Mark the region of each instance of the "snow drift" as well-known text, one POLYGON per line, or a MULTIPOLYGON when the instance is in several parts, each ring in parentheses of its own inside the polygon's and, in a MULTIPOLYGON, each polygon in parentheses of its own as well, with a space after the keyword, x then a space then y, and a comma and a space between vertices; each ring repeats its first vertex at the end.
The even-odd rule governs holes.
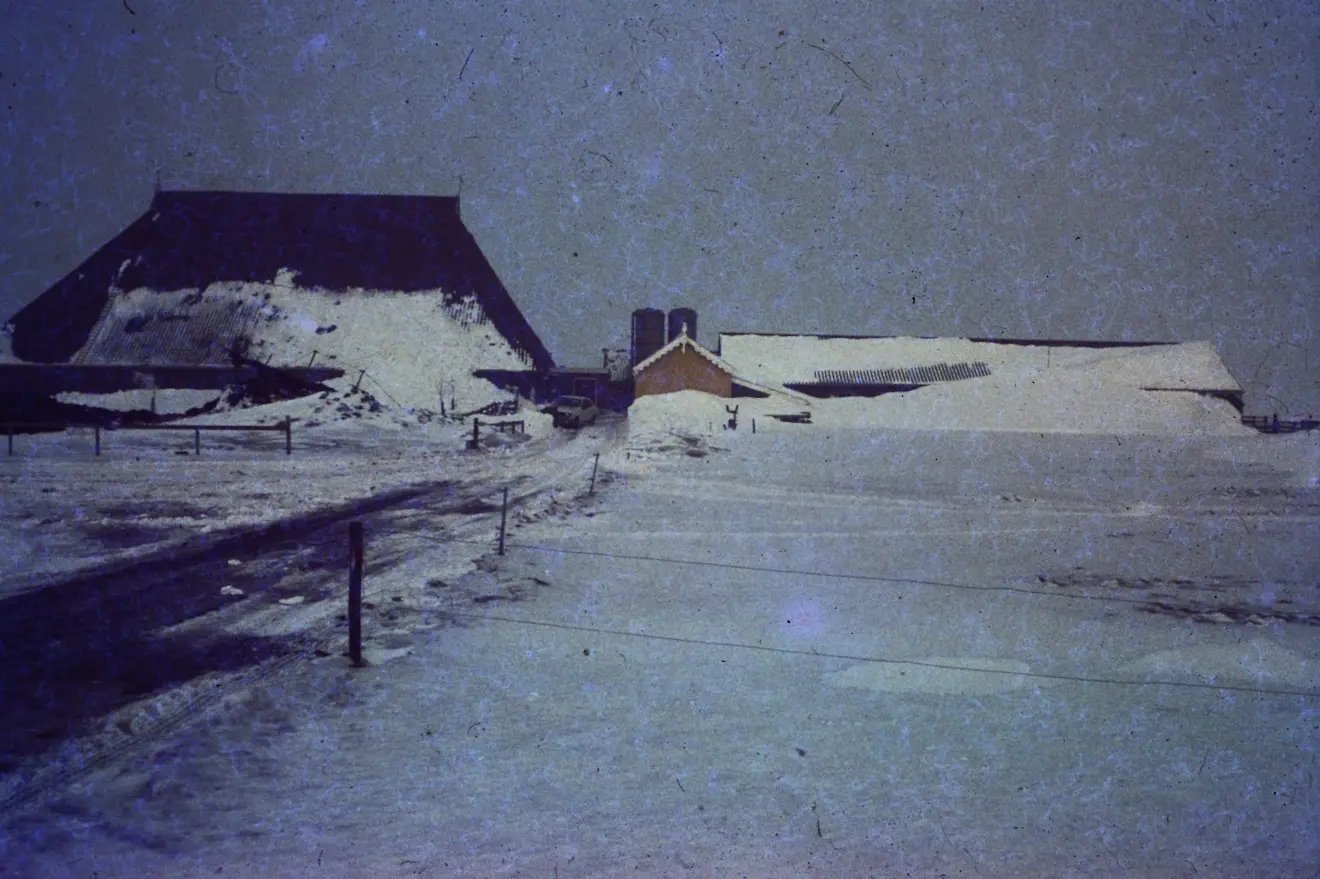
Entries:
MULTIPOLYGON (((474 369, 523 369, 527 363, 489 321, 474 296, 450 302, 440 291, 408 292, 349 290, 340 292, 300 287, 294 274, 283 270, 271 283, 215 283, 202 290, 159 291, 145 288, 114 293, 101 328, 88 343, 96 361, 117 360, 134 351, 124 338, 147 317, 174 320, 181 327, 170 334, 155 330, 155 350, 137 352, 156 363, 161 356, 168 362, 189 356, 221 364, 235 343, 244 356, 273 367, 326 366, 344 370, 344 377, 328 382, 337 395, 345 395, 355 386, 370 396, 366 410, 386 409, 396 415, 415 410, 431 411, 475 409, 504 396, 488 381, 471 376, 474 369), (186 336, 189 315, 220 314, 232 315, 232 325, 205 337, 194 327, 195 340, 186 336)), ((123 410, 149 408, 152 390, 105 395, 62 393, 60 401, 123 410)), ((157 412, 182 412, 223 396, 220 392, 156 390, 157 412)))

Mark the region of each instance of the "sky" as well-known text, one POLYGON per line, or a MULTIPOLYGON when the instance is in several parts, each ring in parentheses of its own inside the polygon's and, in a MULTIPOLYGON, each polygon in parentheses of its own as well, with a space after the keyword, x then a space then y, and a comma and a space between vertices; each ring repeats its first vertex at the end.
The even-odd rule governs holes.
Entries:
POLYGON ((603 346, 626 346, 633 308, 691 306, 698 311, 698 340, 713 345, 718 331, 1212 341, 1245 391, 1248 413, 1320 415, 1320 143, 1320 6, 1304 2, 934 2, 590 3, 269 2, 126 0, 55 0, 46 3, 4 2, 0 58, 0 317, 16 312, 139 216, 160 188, 460 195, 465 224, 559 363, 599 365, 603 346))

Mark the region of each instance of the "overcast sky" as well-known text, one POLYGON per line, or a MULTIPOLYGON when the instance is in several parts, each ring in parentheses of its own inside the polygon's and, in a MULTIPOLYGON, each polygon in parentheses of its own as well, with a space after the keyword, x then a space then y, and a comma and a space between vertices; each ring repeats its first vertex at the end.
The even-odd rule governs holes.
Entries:
POLYGON ((461 195, 465 223, 558 362, 599 364, 601 347, 626 344, 632 308, 694 306, 703 342, 719 330, 1213 341, 1247 392, 1248 411, 1320 415, 1320 143, 1320 6, 1312 2, 779 2, 695 4, 383 2, 166 2, 162 0, 5 1, 0 49, 0 186, 0 315, 8 317, 142 214, 158 180, 166 188, 461 195))

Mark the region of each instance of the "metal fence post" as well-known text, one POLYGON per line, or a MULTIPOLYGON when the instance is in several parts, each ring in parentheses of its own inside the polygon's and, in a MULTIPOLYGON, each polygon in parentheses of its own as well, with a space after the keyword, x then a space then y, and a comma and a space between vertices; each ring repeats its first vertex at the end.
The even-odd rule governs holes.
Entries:
POLYGON ((594 495, 594 484, 596 480, 596 475, 599 462, 600 453, 598 451, 595 455, 595 460, 593 465, 593 469, 590 482, 589 495, 594 495))
POLYGON ((291 433, 291 417, 287 416, 286 417, 284 425, 284 430, 286 442, 286 455, 291 455, 292 450, 291 433))
POLYGON ((100 426, 96 425, 94 428, 94 434, 95 438, 94 443, 95 455, 98 456, 101 454, 100 430, 100 426))
POLYGON ((200 456, 200 429, 194 429, 195 439, 195 455, 200 456))

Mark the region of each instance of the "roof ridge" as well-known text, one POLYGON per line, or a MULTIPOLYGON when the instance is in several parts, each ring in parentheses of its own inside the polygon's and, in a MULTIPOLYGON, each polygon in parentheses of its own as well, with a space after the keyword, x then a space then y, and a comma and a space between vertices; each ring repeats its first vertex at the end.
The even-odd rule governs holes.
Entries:
POLYGON ((662 356, 689 344, 694 352, 733 375, 733 371, 728 363, 681 331, 680 334, 656 351, 633 367, 634 373, 650 366, 662 356))
POLYGON ((784 395, 810 405, 810 401, 805 395, 780 386, 755 382, 740 376, 730 363, 707 349, 685 333, 681 334, 632 368, 634 376, 640 371, 652 365, 668 353, 685 347, 707 360, 713 365, 727 373, 733 381, 748 387, 765 392, 784 395))

